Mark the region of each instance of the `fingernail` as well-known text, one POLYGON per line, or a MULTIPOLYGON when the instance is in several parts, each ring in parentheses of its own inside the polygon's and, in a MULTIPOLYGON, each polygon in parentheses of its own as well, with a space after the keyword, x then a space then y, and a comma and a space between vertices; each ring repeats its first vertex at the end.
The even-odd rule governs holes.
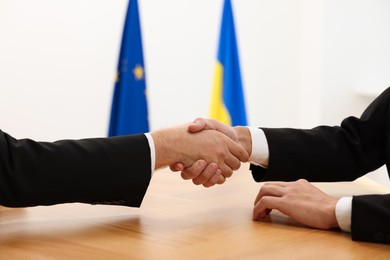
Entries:
POLYGON ((198 164, 198 166, 203 169, 207 166, 206 162, 202 160, 203 161, 199 161, 198 164))

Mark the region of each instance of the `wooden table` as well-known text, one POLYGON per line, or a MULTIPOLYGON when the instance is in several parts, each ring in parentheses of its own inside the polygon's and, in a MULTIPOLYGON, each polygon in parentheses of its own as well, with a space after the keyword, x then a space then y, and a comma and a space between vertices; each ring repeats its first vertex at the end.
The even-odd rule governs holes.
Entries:
MULTIPOLYGON (((166 169, 155 173, 141 209, 116 206, 96 206, 80 204, 66 204, 54 206, 19 209, 0 208, 0 259, 224 259, 383 259, 390 259, 390 247, 386 245, 352 241, 349 234, 338 231, 325 231, 304 227, 278 212, 273 212, 269 218, 263 221, 251 221, 253 202, 261 185, 252 180, 247 164, 223 185, 207 189, 182 180, 177 173, 173 173, 166 169)), ((363 178, 352 183, 316 184, 325 192, 336 195, 374 193, 389 193, 389 190, 367 179, 363 178)))

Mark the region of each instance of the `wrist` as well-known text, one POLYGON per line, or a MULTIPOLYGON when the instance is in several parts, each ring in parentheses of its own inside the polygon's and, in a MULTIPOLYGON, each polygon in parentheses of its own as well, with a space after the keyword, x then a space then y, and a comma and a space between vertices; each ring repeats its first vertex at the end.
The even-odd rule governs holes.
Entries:
POLYGON ((339 224, 337 220, 336 213, 336 205, 339 199, 334 197, 331 197, 330 199, 328 213, 329 211, 330 216, 329 220, 329 228, 339 228, 339 224))
POLYGON ((154 131, 150 133, 153 139, 155 148, 155 169, 160 169, 158 168, 164 167, 173 163, 173 155, 172 151, 168 151, 172 145, 173 140, 177 134, 175 130, 177 129, 162 129, 160 130, 154 131))
POLYGON ((238 137, 238 143, 245 149, 249 156, 251 155, 252 151, 252 144, 251 135, 248 128, 243 126, 237 126, 233 128, 237 131, 236 132, 238 137))

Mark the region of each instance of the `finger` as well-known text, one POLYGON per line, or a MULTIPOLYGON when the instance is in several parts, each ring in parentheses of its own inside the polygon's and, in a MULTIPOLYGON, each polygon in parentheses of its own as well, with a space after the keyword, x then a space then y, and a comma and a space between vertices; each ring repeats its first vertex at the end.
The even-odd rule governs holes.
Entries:
POLYGON ((184 165, 180 163, 175 163, 177 164, 170 165, 170 167, 171 171, 175 172, 184 170, 184 165))
POLYGON ((223 184, 226 180, 226 179, 222 174, 220 169, 217 169, 216 173, 205 183, 202 185, 205 187, 210 187, 215 185, 216 184, 223 184))
POLYGON ((215 130, 225 135, 231 139, 236 142, 237 140, 237 134, 233 127, 230 126, 213 119, 211 119, 197 118, 188 127, 189 132, 193 133, 198 132, 202 130, 215 130))
POLYGON ((267 181, 269 182, 265 182, 263 186, 266 185, 273 185, 282 187, 286 187, 290 185, 292 182, 276 181, 267 181))
POLYGON ((193 183, 197 185, 204 184, 206 183, 217 173, 218 169, 218 165, 215 163, 211 163, 206 166, 206 167, 197 177, 193 178, 193 183))
POLYGON ((282 196, 286 193, 285 192, 284 186, 275 185, 272 183, 265 183, 260 189, 258 194, 256 198, 254 203, 255 205, 265 196, 281 197, 282 196))
POLYGON ((234 128, 230 126, 220 122, 216 120, 211 119, 207 119, 206 122, 206 129, 215 130, 225 135, 231 139, 235 142, 239 141, 238 140, 237 134, 234 128))
POLYGON ((248 153, 244 148, 244 147, 235 142, 231 140, 229 140, 228 145, 229 152, 237 158, 242 162, 247 162, 249 158, 249 154, 248 153))
POLYGON ((206 167, 207 165, 206 161, 202 160, 199 160, 195 162, 195 163, 188 167, 183 169, 181 173, 181 177, 185 180, 193 179, 199 176, 206 167))
POLYGON ((235 129, 232 127, 228 125, 222 123, 216 120, 212 120, 210 118, 207 122, 208 125, 210 125, 210 129, 213 129, 217 131, 222 133, 231 139, 235 142, 239 141, 238 140, 238 137, 235 129))
POLYGON ((205 129, 206 125, 206 124, 205 120, 201 118, 196 118, 188 127, 188 131, 192 133, 195 133, 205 129))
POLYGON ((240 168, 241 164, 240 160, 233 156, 229 156, 224 160, 225 164, 229 166, 232 170, 238 170, 240 168))
POLYGON ((217 173, 213 178, 219 178, 216 181, 214 180, 216 184, 221 184, 225 183, 226 179, 222 174, 221 170, 219 169, 218 168, 217 173))
POLYGON ((267 197, 263 197, 254 207, 253 212, 253 220, 256 220, 264 218, 267 215, 274 209, 278 209, 278 206, 280 202, 280 198, 276 197, 266 196, 267 197))
POLYGON ((228 178, 232 176, 233 172, 233 171, 229 166, 224 163, 223 163, 219 165, 218 165, 221 171, 222 175, 226 178, 228 178))

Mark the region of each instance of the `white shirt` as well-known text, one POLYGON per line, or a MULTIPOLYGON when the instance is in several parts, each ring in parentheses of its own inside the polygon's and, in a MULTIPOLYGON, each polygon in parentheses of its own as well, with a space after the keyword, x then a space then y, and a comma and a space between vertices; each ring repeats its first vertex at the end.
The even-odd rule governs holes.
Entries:
MULTIPOLYGON (((251 127, 247 127, 250 131, 252 142, 252 151, 249 160, 252 164, 258 165, 264 168, 268 168, 269 156, 269 152, 268 143, 265 135, 263 130, 257 128, 251 127)), ((336 205, 335 212, 336 218, 340 228, 346 232, 351 232, 351 224, 352 202, 352 197, 343 197, 338 200, 336 205)))
POLYGON ((151 174, 152 176, 155 169, 155 147, 153 139, 151 135, 149 134, 151 133, 145 133, 145 135, 147 138, 149 145, 150 149, 151 163, 151 174))

